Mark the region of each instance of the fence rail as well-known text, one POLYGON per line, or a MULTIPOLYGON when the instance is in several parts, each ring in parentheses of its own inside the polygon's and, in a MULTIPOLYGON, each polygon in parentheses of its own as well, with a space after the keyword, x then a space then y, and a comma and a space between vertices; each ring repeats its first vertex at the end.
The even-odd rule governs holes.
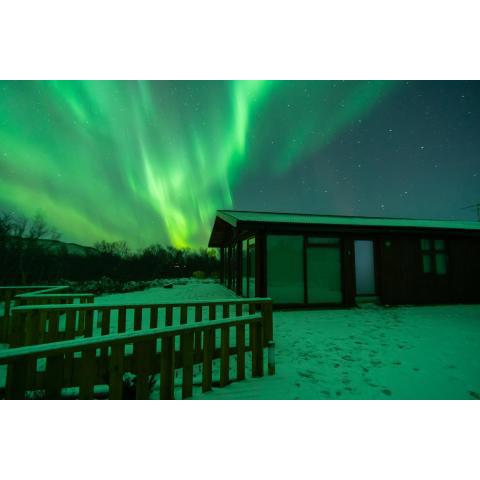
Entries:
MULTIPOLYGON (((246 352, 244 336, 237 335, 232 347, 229 334, 231 327, 245 331, 247 324, 253 332, 251 347, 251 373, 253 377, 264 376, 264 357, 263 353, 265 318, 261 312, 213 321, 203 320, 190 324, 182 323, 178 325, 85 338, 13 348, 0 352, 0 365, 8 365, 6 382, 5 397, 9 399, 24 399, 26 392, 44 390, 46 398, 61 398, 62 388, 78 386, 80 399, 93 399, 96 384, 108 384, 108 398, 115 399, 125 398, 124 375, 127 371, 135 374, 135 399, 150 399, 152 376, 159 376, 158 399, 175 399, 175 369, 181 368, 181 397, 187 398, 193 395, 194 364, 201 364, 201 379, 202 393, 212 389, 212 369, 215 348, 214 341, 216 329, 221 329, 219 387, 225 386, 231 381, 229 358, 232 351, 236 356, 236 380, 243 380, 245 376, 245 364, 246 352), (196 352, 195 338, 202 338, 200 351, 196 352), (46 359, 44 372, 38 370, 39 361, 46 359)), ((273 356, 269 355, 268 373, 274 374, 273 356)), ((273 350, 273 342, 268 343, 273 350)))
POLYGON ((76 302, 85 303, 94 303, 94 295, 90 293, 56 293, 63 290, 69 290, 70 286, 46 286, 39 285, 35 286, 0 286, 0 301, 4 301, 4 310, 3 315, 0 315, 0 343, 10 343, 11 334, 12 330, 11 319, 12 308, 23 305, 43 305, 55 303, 56 304, 71 304, 76 302))

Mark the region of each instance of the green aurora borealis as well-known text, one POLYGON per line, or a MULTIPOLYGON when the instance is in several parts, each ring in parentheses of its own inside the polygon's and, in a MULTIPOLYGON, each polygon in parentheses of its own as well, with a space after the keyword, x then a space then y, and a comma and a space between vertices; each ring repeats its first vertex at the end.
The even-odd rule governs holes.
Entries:
POLYGON ((306 156, 320 151, 332 142, 353 119, 366 115, 396 87, 393 82, 185 81, 24 81, 20 82, 0 82, 0 207, 29 217, 40 211, 63 235, 62 239, 88 245, 100 240, 125 240, 134 248, 156 243, 171 244, 178 247, 206 245, 216 209, 235 207, 235 189, 247 175, 259 169, 268 170, 272 178, 288 175, 289 170, 306 156))

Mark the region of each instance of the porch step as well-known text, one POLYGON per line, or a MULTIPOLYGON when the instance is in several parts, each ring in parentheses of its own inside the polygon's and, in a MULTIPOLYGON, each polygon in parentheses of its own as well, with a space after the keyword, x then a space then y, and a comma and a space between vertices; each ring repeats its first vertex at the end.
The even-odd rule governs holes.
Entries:
POLYGON ((363 306, 373 304, 377 305, 380 304, 380 300, 378 296, 374 296, 374 295, 370 296, 362 295, 363 296, 359 296, 355 297, 355 303, 359 306, 363 306))

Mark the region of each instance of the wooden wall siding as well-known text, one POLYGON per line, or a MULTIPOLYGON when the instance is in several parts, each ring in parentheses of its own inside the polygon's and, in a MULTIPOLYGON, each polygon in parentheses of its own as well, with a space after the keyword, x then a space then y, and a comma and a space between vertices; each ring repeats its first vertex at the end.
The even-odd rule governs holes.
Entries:
POLYGON ((348 236, 347 236, 342 239, 341 244, 342 266, 342 275, 343 297, 343 304, 346 306, 351 306, 355 305, 355 268, 354 247, 353 238, 348 236))
POLYGON ((236 239, 235 241, 237 246, 236 251, 236 287, 235 289, 237 294, 241 296, 242 294, 242 247, 241 240, 236 239))
POLYGON ((258 297, 266 297, 267 295, 266 260, 266 235, 262 232, 255 232, 256 243, 256 247, 255 258, 256 263, 255 268, 255 295, 258 297))
POLYGON ((420 245, 420 239, 425 237, 408 237, 384 237, 380 244, 380 255, 379 264, 381 288, 381 301, 386 304, 424 304, 445 303, 480 302, 480 290, 477 286, 480 273, 480 248, 478 239, 440 236, 433 237, 439 239, 445 239, 448 258, 447 275, 424 274, 422 270, 422 261, 420 245), (390 246, 385 245, 388 240, 390 246))
POLYGON ((223 248, 220 248, 220 281, 221 285, 226 283, 225 271, 226 273, 226 263, 225 248, 221 247, 223 248))
POLYGON ((456 302, 475 303, 480 302, 480 240, 474 239, 464 238, 449 242, 449 263, 448 267, 451 272, 451 285, 452 297, 456 302))
MULTIPOLYGON (((136 399, 148 398, 150 393, 149 386, 153 375, 160 374, 159 396, 164 399, 174 398, 174 386, 177 370, 181 368, 182 388, 182 399, 192 395, 194 371, 194 365, 203 365, 201 382, 203 391, 209 390, 218 381, 211 376, 217 372, 212 363, 215 359, 220 358, 219 385, 225 386, 235 379, 230 367, 230 356, 234 354, 236 361, 236 379, 245 379, 245 360, 251 359, 251 376, 263 376, 263 345, 272 347, 273 326, 271 316, 271 301, 267 299, 249 299, 249 302, 229 300, 219 305, 223 316, 217 316, 211 301, 207 306, 209 319, 198 320, 198 304, 173 305, 172 309, 180 309, 180 318, 174 325, 102 335, 13 348, 0 352, 0 364, 8 364, 6 392, 6 398, 25 398, 25 391, 44 390, 48 398, 60 398, 62 388, 79 387, 79 398, 94 398, 95 386, 108 384, 109 398, 122 398, 124 392, 121 380, 126 371, 136 375, 136 399), (184 312, 190 305, 194 307, 195 321, 189 323, 184 312), (199 335, 204 338, 198 351, 194 341, 199 335), (245 330, 247 325, 252 332, 246 347, 245 330), (46 368, 37 370, 38 359, 46 368), (258 309, 258 313, 244 314, 246 309, 251 312, 258 309), (245 354, 251 350, 251 358, 245 354), (219 340, 215 346, 215 337, 219 340)), ((14 313, 23 312, 22 318, 26 319, 35 309, 28 307, 21 307, 14 313)), ((112 320, 114 309, 130 307, 102 307, 102 312, 108 311, 112 320)), ((56 306, 55 316, 60 317, 61 307, 56 306)), ((92 307, 77 307, 91 312, 92 307)), ((71 310, 77 306, 63 307, 71 310)), ((149 305, 148 312, 152 311, 149 305)))
POLYGON ((388 237, 380 240, 380 274, 382 295, 381 299, 383 303, 390 304, 399 304, 413 302, 412 296, 415 295, 411 281, 412 275, 412 268, 420 268, 421 266, 416 264, 416 251, 414 243, 406 237, 388 237))

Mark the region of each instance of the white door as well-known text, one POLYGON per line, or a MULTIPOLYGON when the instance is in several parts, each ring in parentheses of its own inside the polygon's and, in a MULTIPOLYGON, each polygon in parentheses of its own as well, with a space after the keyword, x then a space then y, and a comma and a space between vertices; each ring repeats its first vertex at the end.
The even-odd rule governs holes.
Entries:
POLYGON ((355 266, 356 288, 356 295, 373 295, 376 293, 375 284, 374 250, 372 240, 355 240, 354 244, 355 250, 355 266))

